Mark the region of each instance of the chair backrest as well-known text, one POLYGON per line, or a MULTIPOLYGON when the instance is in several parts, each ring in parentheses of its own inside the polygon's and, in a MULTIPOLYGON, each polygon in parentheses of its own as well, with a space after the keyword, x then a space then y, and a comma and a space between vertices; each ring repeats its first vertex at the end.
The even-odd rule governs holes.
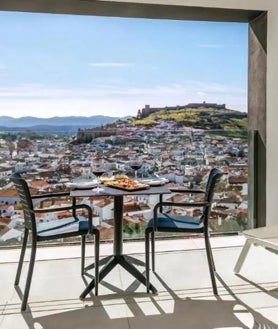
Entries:
POLYGON ((10 179, 13 183, 15 186, 19 196, 21 205, 22 205, 23 209, 25 225, 25 227, 31 230, 35 233, 36 231, 36 225, 35 216, 33 212, 33 203, 31 197, 29 188, 27 183, 17 172, 10 177, 10 179))
POLYGON ((214 194, 215 188, 220 179, 224 174, 223 172, 216 168, 214 168, 210 171, 206 186, 205 192, 205 196, 204 201, 209 202, 210 204, 209 205, 204 207, 203 212, 201 219, 204 223, 205 224, 207 224, 210 214, 211 206, 211 202, 212 202, 214 194))

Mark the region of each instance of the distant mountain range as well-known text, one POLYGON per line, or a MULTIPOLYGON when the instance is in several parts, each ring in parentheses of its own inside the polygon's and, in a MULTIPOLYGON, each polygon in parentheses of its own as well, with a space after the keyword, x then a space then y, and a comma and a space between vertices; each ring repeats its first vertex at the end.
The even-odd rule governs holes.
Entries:
POLYGON ((63 132, 68 133, 74 133, 80 128, 95 127, 103 125, 117 121, 120 117, 113 117, 98 115, 88 117, 80 116, 71 116, 61 117, 41 118, 28 116, 17 118, 6 116, 0 116, 0 131, 9 132, 15 132, 25 130, 30 130, 41 133, 59 133, 63 132))
POLYGON ((40 118, 36 117, 28 116, 17 118, 6 116, 0 116, 0 126, 9 127, 28 127, 40 125, 47 126, 45 125, 54 126, 68 126, 66 125, 75 126, 98 126, 100 125, 114 122, 120 118, 118 117, 113 117, 98 115, 89 117, 79 116, 54 117, 48 118, 40 118))

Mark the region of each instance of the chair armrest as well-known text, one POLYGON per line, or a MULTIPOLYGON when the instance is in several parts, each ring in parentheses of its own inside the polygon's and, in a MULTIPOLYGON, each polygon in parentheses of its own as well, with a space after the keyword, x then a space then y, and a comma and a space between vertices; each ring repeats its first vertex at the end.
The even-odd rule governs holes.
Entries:
POLYGON ((201 207, 208 206, 212 203, 208 202, 175 202, 177 203, 171 202, 158 202, 154 207, 154 213, 157 212, 158 208, 165 206, 175 206, 192 207, 201 207))
POLYGON ((32 195, 31 198, 33 199, 46 198, 55 197, 70 196, 70 192, 62 192, 60 193, 52 193, 46 194, 36 195, 32 195))
POLYGON ((89 212, 88 213, 89 231, 91 231, 93 226, 92 223, 92 218, 93 216, 91 207, 85 204, 78 204, 80 205, 68 206, 64 207, 60 207, 44 209, 35 209, 34 208, 33 213, 49 213, 58 211, 73 210, 73 217, 74 215, 75 217, 75 213, 74 211, 80 209, 85 209, 89 212))
POLYGON ((201 207, 208 206, 212 203, 210 202, 202 202, 182 203, 164 202, 159 202, 154 206, 153 213, 153 226, 156 231, 157 224, 158 210, 159 209, 160 209, 164 206, 170 206, 193 207, 201 207))
POLYGON ((34 213, 47 213, 60 211, 71 210, 79 209, 79 207, 75 206, 76 207, 70 206, 67 206, 63 207, 57 207, 53 208, 39 209, 34 209, 34 213))
POLYGON ((169 188, 171 192, 175 192, 188 193, 188 194, 193 193, 198 194, 196 193, 200 194, 204 194, 207 193, 203 190, 186 189, 182 188, 169 188))

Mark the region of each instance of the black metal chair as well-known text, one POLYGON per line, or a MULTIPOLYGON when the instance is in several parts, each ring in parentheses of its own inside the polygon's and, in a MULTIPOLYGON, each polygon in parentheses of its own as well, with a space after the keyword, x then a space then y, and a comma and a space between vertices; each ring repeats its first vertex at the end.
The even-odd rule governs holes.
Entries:
POLYGON ((146 280, 147 292, 149 292, 149 270, 150 272, 149 257, 150 248, 149 244, 150 236, 151 234, 152 258, 152 269, 155 273, 155 232, 168 232, 203 233, 205 240, 206 251, 214 295, 218 294, 215 278, 215 267, 209 239, 209 220, 215 185, 224 173, 214 167, 210 172, 207 182, 205 191, 199 190, 175 189, 171 189, 173 192, 176 191, 180 193, 200 193, 204 194, 203 202, 191 202, 187 203, 183 202, 160 202, 155 205, 153 212, 153 218, 148 223, 145 232, 145 244, 146 266, 146 280), (197 217, 184 215, 177 215, 165 212, 163 212, 163 207, 174 207, 172 206, 185 207, 202 207, 202 215, 197 217))
POLYGON ((21 309, 23 312, 26 308, 33 272, 37 246, 37 242, 76 236, 81 236, 81 273, 83 276, 85 269, 85 250, 86 234, 94 234, 95 260, 95 295, 98 295, 99 269, 99 232, 97 228, 92 225, 92 210, 88 205, 82 204, 77 205, 74 198, 71 205, 62 207, 40 209, 36 209, 33 204, 33 200, 62 197, 70 195, 68 192, 37 195, 31 196, 29 188, 27 183, 19 174, 15 173, 10 178, 14 184, 18 192, 21 204, 23 208, 25 228, 24 229, 24 235, 22 247, 15 280, 15 286, 18 286, 25 254, 29 232, 31 232, 32 236, 31 253, 28 272, 22 302, 21 309), (36 214, 42 214, 59 212, 60 211, 71 211, 71 216, 63 220, 56 219, 48 222, 47 223, 41 222, 36 218, 36 214), (87 213, 87 219, 78 215, 76 211, 85 210, 87 213))

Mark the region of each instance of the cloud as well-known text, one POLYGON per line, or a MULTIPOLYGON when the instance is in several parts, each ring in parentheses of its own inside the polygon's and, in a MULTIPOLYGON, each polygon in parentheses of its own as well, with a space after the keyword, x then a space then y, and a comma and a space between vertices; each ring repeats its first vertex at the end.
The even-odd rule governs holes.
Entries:
POLYGON ((132 63, 118 62, 100 62, 98 63, 89 63, 88 65, 92 67, 103 68, 113 68, 129 67, 134 65, 132 63))
POLYGON ((46 86, 28 84, 2 88, 0 86, 0 106, 2 115, 8 115, 16 117, 31 115, 41 117, 61 116, 70 115, 80 115, 87 116, 99 114, 105 115, 122 117, 128 115, 136 115, 138 110, 142 108, 147 104, 154 107, 160 107, 182 105, 192 102, 203 102, 203 101, 222 104, 225 103, 228 108, 243 111, 247 111, 247 94, 246 90, 235 87, 213 83, 205 83, 201 81, 195 81, 189 80, 179 84, 159 85, 151 87, 131 87, 124 85, 109 84, 83 88, 50 88, 46 86))

